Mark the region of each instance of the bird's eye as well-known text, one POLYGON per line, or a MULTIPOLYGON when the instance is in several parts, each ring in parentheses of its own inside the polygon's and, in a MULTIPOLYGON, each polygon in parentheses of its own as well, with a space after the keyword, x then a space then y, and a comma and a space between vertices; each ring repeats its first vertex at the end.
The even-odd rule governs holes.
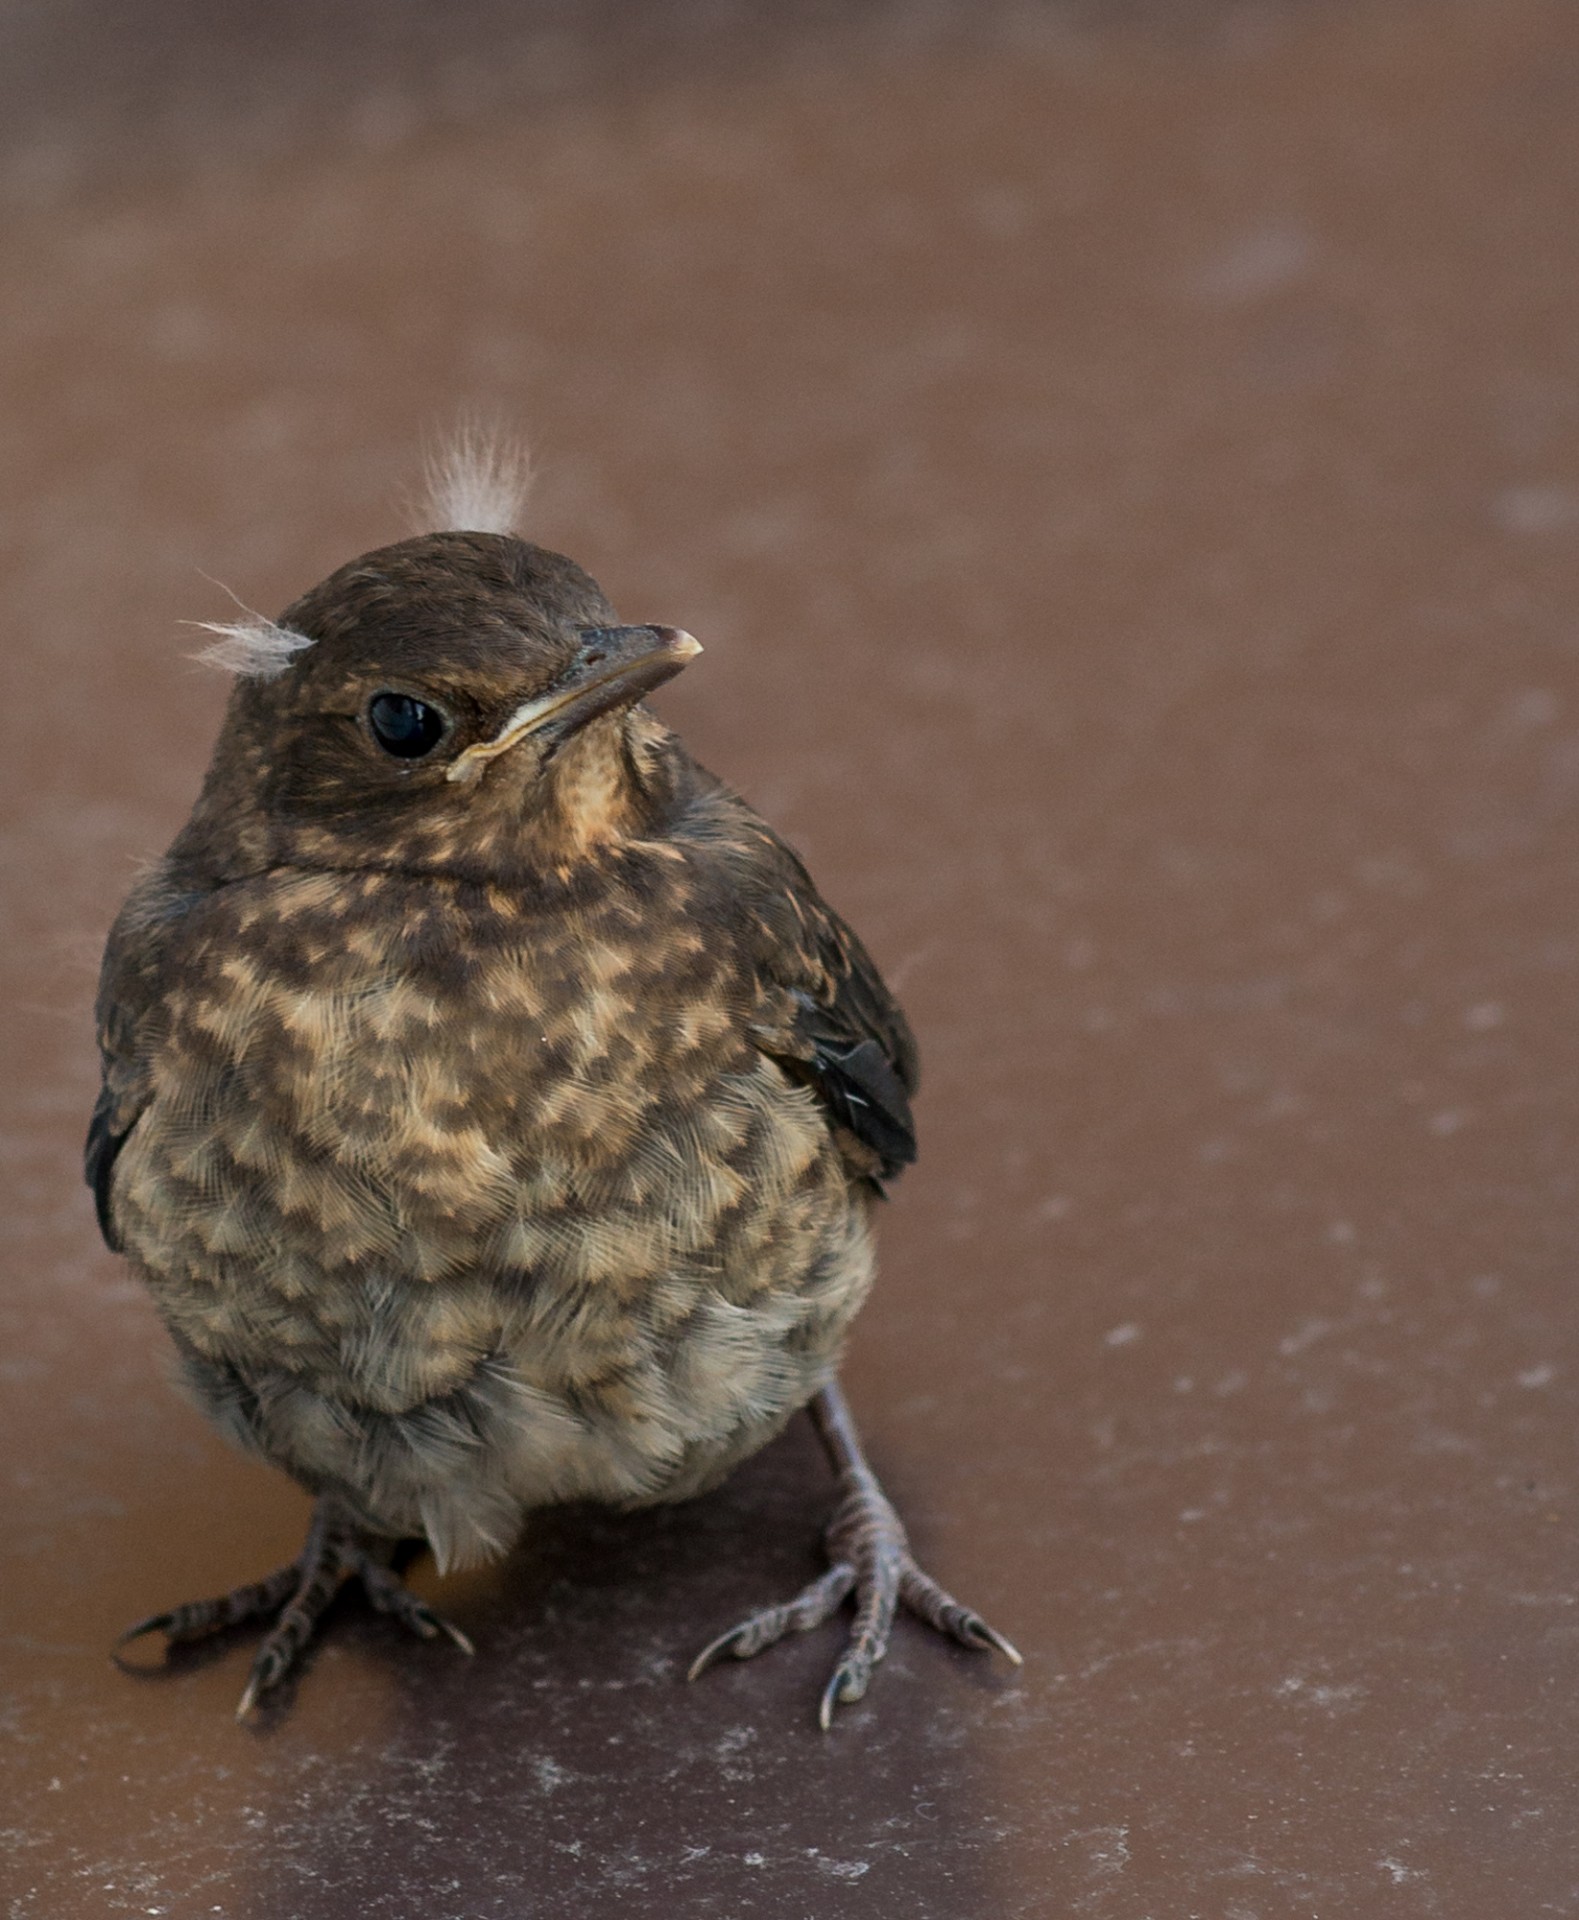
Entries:
POLYGON ((445 718, 436 708, 409 696, 386 692, 374 696, 368 707, 368 722, 378 743, 392 755, 405 759, 414 759, 429 754, 447 731, 445 718))

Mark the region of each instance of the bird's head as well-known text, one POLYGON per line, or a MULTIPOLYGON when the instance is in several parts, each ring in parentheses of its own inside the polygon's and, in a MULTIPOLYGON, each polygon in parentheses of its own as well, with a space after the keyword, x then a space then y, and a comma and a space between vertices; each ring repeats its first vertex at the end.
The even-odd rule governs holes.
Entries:
POLYGON ((252 620, 223 627, 209 656, 237 671, 237 683, 190 834, 195 847, 240 871, 263 864, 398 868, 488 879, 519 867, 567 870, 598 847, 640 829, 662 772, 667 732, 636 704, 701 650, 692 637, 668 626, 622 626, 596 583, 574 562, 507 533, 451 531, 428 534, 368 553, 336 571, 273 621, 252 620))

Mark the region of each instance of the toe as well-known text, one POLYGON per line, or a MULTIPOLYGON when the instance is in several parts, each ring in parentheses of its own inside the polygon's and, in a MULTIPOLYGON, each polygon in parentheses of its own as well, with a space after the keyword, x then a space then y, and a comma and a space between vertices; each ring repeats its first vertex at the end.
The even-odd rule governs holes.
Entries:
POLYGON ((475 1654, 475 1647, 466 1634, 416 1595, 388 1568, 363 1555, 353 1561, 349 1569, 360 1579, 370 1602, 376 1610, 395 1619, 422 1638, 430 1640, 442 1634, 468 1655, 475 1654))
POLYGON ((900 1595, 907 1609, 938 1630, 947 1634, 961 1644, 976 1650, 998 1650, 1016 1666, 1024 1664, 1018 1650, 973 1610, 960 1604, 934 1580, 911 1561, 906 1566, 901 1577, 900 1595))
POLYGON ((688 1681, 696 1679, 712 1664, 726 1657, 742 1660, 749 1659, 784 1637, 791 1624, 791 1604, 786 1604, 764 1609, 722 1633, 706 1646, 693 1662, 688 1672, 688 1681))
POLYGON ((717 1637, 694 1660, 688 1672, 688 1680, 694 1680, 712 1664, 726 1655, 745 1660, 773 1645, 791 1631, 808 1632, 835 1614, 858 1581, 855 1567, 843 1562, 836 1564, 789 1602, 763 1609, 717 1637))

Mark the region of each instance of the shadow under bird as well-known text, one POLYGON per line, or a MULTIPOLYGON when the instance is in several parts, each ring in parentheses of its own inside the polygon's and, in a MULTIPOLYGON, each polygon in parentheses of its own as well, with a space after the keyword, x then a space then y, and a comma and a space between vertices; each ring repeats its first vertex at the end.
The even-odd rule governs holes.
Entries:
POLYGON ((238 675, 201 798, 167 855, 137 885, 110 933, 97 1010, 104 1076, 85 1156, 104 1234, 150 1286, 191 1393, 228 1437, 292 1475, 317 1501, 302 1554, 255 1584, 156 1614, 128 1632, 184 1641, 248 1620, 265 1624, 239 1714, 288 1673, 344 1579, 418 1634, 469 1642, 401 1583, 392 1559, 400 1540, 423 1539, 444 1569, 501 1556, 534 1508, 580 1499, 633 1508, 706 1490, 808 1407, 839 1479, 822 1577, 718 1637, 694 1663, 749 1655, 854 1603, 853 1626, 820 1708, 861 1698, 900 1604, 970 1648, 1014 1648, 924 1573, 865 1458, 836 1376, 842 1343, 872 1279, 871 1213, 882 1184, 914 1158, 915 1047, 903 1016, 854 933, 824 904, 794 852, 640 703, 701 650, 675 628, 623 624, 585 571, 513 534, 514 508, 488 508, 345 565, 273 621, 238 621, 210 651, 238 675))

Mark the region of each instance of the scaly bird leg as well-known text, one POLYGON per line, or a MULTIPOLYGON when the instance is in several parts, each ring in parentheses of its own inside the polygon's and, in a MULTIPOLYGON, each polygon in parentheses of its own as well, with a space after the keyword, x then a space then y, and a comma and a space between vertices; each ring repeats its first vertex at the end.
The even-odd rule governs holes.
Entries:
POLYGON ((831 1569, 789 1602, 762 1609, 709 1644, 693 1663, 688 1677, 694 1680, 719 1657, 750 1658, 793 1631, 808 1631, 828 1619, 853 1592, 857 1612, 845 1650, 822 1696, 819 1719, 824 1732, 830 1728, 835 1705, 857 1702, 867 1689, 873 1668, 886 1653, 894 1616, 899 1605, 973 1650, 999 1650, 1018 1667, 1020 1653, 977 1614, 957 1602, 914 1562, 903 1525, 866 1461, 842 1388, 833 1382, 814 1398, 808 1409, 838 1477, 842 1496, 824 1536, 831 1569))
POLYGON ((301 1556, 262 1579, 215 1598, 189 1603, 146 1618, 119 1637, 116 1649, 150 1632, 164 1632, 169 1644, 185 1643, 254 1619, 274 1619, 258 1650, 236 1716, 244 1719, 261 1695, 286 1676, 312 1638, 321 1617, 346 1577, 359 1578, 371 1604, 425 1639, 444 1633, 468 1655, 474 1651, 468 1637, 412 1593, 377 1555, 364 1536, 325 1500, 319 1499, 301 1556))

